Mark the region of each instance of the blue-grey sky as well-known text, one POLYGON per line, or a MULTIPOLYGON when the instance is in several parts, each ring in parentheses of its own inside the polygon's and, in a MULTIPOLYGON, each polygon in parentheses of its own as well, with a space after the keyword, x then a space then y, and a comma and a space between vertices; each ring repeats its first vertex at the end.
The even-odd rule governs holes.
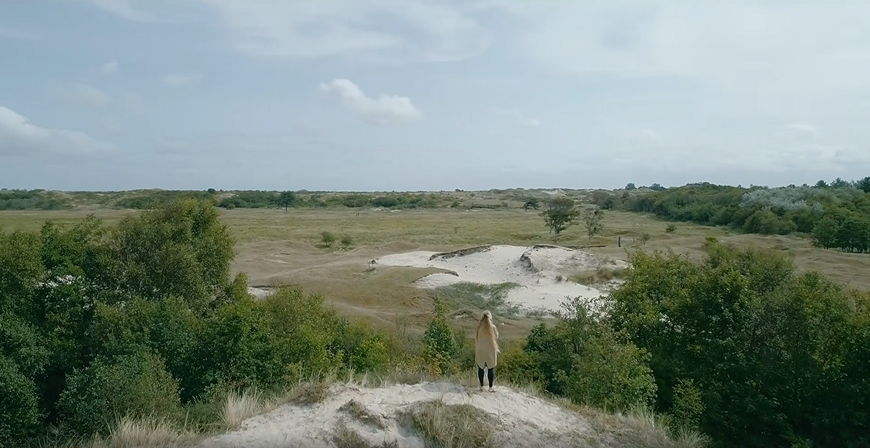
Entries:
POLYGON ((676 185, 698 181, 733 184, 778 185, 870 176, 870 1, 668 1, 469 0, 1 0, 0 5, 0 188, 92 189, 173 188, 379 190, 481 189, 515 187, 621 187, 627 183, 676 185))

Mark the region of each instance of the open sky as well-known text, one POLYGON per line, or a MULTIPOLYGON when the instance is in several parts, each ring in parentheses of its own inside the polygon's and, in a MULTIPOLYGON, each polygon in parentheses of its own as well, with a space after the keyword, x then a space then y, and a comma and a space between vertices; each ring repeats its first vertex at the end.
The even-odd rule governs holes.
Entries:
POLYGON ((343 190, 420 190, 524 187, 613 188, 629 183, 675 185, 699 181, 732 184, 781 185, 870 176, 870 1, 753 1, 381 0, 1 0, 0 5, 0 187, 65 189, 208 188, 343 190))

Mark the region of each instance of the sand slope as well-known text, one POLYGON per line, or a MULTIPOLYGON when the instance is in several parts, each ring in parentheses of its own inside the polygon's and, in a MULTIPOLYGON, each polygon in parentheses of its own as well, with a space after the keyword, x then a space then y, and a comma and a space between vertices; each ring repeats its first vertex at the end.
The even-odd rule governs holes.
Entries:
POLYGON ((598 439, 588 421, 578 414, 531 395, 505 387, 499 387, 492 393, 445 382, 426 382, 412 385, 399 384, 375 388, 352 385, 333 385, 325 401, 311 405, 283 405, 268 413, 245 420, 239 430, 209 438, 201 443, 201 447, 337 447, 334 437, 339 428, 343 426, 353 431, 373 446, 394 442, 400 447, 424 447, 424 440, 400 417, 415 405, 429 401, 442 399, 447 405, 464 404, 473 406, 493 417, 496 423, 492 429, 494 446, 522 447, 545 446, 549 447, 576 446, 584 439, 598 439), (380 424, 362 422, 339 408, 353 400, 363 405, 367 413, 378 417, 380 424))
POLYGON ((589 299, 604 295, 603 291, 566 280, 569 274, 606 267, 616 268, 628 266, 624 261, 603 259, 584 251, 555 246, 537 246, 529 247, 505 245, 475 247, 447 253, 439 253, 427 251, 417 251, 384 256, 374 261, 378 264, 392 266, 431 267, 442 269, 450 272, 431 274, 420 279, 414 284, 422 288, 434 288, 464 282, 487 284, 514 283, 519 285, 509 291, 506 298, 508 302, 528 309, 559 310, 561 305, 567 298, 580 297, 589 299))

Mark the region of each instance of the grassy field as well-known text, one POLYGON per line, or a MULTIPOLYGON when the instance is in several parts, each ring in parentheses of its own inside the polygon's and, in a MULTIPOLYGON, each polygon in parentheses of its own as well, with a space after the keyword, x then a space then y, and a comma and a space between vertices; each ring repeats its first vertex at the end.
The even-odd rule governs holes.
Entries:
MULTIPOLYGON (((232 270, 247 273, 251 286, 300 285, 307 291, 321 293, 340 313, 384 327, 394 327, 398 334, 420 331, 430 318, 432 293, 413 287, 409 283, 435 270, 371 265, 370 261, 383 255, 414 250, 444 251, 485 244, 529 245, 553 242, 540 217, 536 212, 516 209, 474 210, 438 209, 391 211, 385 210, 330 208, 326 209, 245 209, 221 210, 221 214, 236 240, 236 257, 232 270), (320 234, 325 231, 352 238, 353 246, 345 249, 337 242, 330 248, 322 247, 320 234)), ((695 257, 700 256, 705 239, 710 236, 738 246, 768 248, 787 254, 800 269, 820 271, 836 281, 853 288, 870 290, 870 256, 816 248, 806 239, 795 236, 772 236, 733 233, 726 229, 677 222, 675 232, 665 232, 669 223, 643 214, 609 211, 605 213, 604 232, 588 240, 581 224, 569 228, 558 241, 561 245, 585 248, 602 256, 626 260, 631 250, 664 250, 695 257), (640 245, 645 233, 650 238, 640 245)), ((31 211, 0 211, 0 230, 37 230, 47 220, 63 223, 73 223, 92 213, 110 223, 137 211, 99 209, 95 210, 31 211)), ((539 318, 504 318, 503 334, 508 338, 524 336, 539 318)), ((454 317, 456 325, 471 330, 476 309, 467 309, 469 302, 458 301, 454 317)))

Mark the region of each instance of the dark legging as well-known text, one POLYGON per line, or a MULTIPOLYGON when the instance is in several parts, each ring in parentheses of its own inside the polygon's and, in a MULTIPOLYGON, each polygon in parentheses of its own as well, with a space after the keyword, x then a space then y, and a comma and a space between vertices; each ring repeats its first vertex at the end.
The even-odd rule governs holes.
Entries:
MULTIPOLYGON (((494 377, 494 368, 488 368, 487 371, 488 382, 490 389, 493 385, 494 377)), ((478 367, 478 375, 480 386, 483 387, 484 383, 484 370, 485 369, 478 367)))

